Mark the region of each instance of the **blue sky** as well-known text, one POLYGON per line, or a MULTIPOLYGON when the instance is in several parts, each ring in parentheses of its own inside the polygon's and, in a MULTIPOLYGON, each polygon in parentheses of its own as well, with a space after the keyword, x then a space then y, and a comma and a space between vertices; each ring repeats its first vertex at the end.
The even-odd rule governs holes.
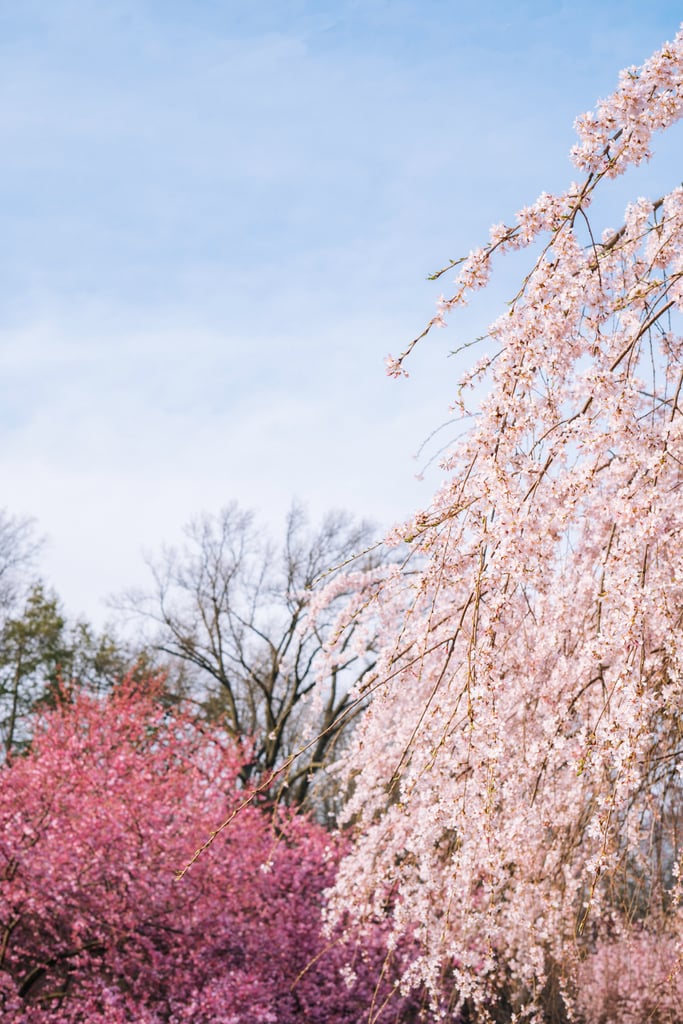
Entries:
MULTIPOLYGON (((141 552, 175 540, 188 518, 237 498, 277 525, 294 496, 305 501, 314 517, 339 506, 388 524, 428 501, 438 470, 419 483, 413 453, 446 415, 460 368, 446 354, 494 316, 506 293, 504 275, 487 298, 416 352, 409 381, 389 381, 382 372, 385 355, 400 350, 431 315, 440 287, 426 283, 425 274, 481 242, 491 222, 507 218, 543 190, 561 189, 575 175, 568 160, 573 118, 613 88, 619 68, 642 60, 677 31, 681 8, 673 3, 449 2, 445 0, 49 0, 0 1, 0 238, 0 506, 33 516, 49 540, 43 568, 72 611, 102 619, 106 594, 146 579, 141 552)), ((656 146, 654 161, 623 186, 615 184, 605 212, 616 223, 627 196, 658 193, 680 181, 680 132, 656 146)))

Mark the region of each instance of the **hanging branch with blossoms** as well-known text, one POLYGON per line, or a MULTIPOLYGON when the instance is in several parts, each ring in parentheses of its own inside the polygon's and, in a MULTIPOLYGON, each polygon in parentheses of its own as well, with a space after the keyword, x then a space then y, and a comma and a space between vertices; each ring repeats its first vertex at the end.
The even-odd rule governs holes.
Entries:
POLYGON ((417 928, 423 951, 408 976, 438 988, 445 970, 455 979, 461 1007, 475 1019, 572 1019, 579 968, 603 933, 638 926, 649 934, 674 936, 660 948, 675 951, 683 926, 678 908, 683 810, 683 389, 683 188, 629 205, 622 228, 597 233, 587 214, 596 189, 649 157, 651 138, 683 114, 683 32, 639 67, 622 72, 616 92, 575 123, 580 138, 571 155, 585 178, 557 196, 544 193, 509 225, 495 225, 487 244, 433 276, 459 266, 455 289, 420 336, 387 365, 390 375, 400 376, 415 344, 488 282, 493 257, 534 244, 541 250, 513 301, 487 332, 497 348, 462 380, 485 394, 469 431, 442 463, 449 476, 428 507, 387 538, 409 545, 404 572, 393 570, 360 614, 383 626, 370 710, 359 726, 343 770, 354 785, 346 814, 358 834, 355 849, 342 865, 332 909, 354 907, 359 921, 384 915, 389 892, 395 937, 417 928))

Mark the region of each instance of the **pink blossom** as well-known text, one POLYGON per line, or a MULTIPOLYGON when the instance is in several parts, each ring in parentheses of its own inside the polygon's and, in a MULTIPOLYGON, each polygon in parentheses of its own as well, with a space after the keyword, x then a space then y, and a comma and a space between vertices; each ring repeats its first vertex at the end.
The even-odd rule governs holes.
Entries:
POLYGON ((680 880, 683 786, 679 769, 683 728, 683 339, 678 311, 683 303, 683 195, 679 185, 661 197, 635 199, 618 231, 603 231, 589 220, 589 206, 602 181, 649 157, 654 133, 674 123, 683 113, 683 33, 639 67, 625 70, 614 93, 576 123, 580 139, 573 158, 587 178, 521 209, 512 228, 494 227, 487 243, 462 261, 452 297, 438 300, 440 313, 464 304, 473 289, 486 287, 493 257, 537 241, 533 264, 510 304, 488 330, 496 349, 465 372, 458 393, 475 383, 471 426, 443 462, 447 477, 427 507, 389 537, 408 546, 402 569, 384 579, 352 614, 380 626, 369 713, 359 723, 344 768, 351 793, 345 814, 359 836, 341 865, 329 914, 351 912, 359 924, 386 913, 385 893, 395 893, 390 915, 394 937, 414 936, 422 948, 408 973, 436 992, 445 970, 474 1019, 641 1021, 655 1007, 649 985, 623 979, 623 965, 631 954, 646 973, 670 986, 659 1020, 675 1020, 679 1004, 680 880))
MULTIPOLYGON (((144 693, 130 681, 102 700, 76 693, 44 717, 30 752, 3 767, 0 804, 0 1019, 15 1024, 301 1024, 355 1024, 375 997, 380 1003, 391 993, 392 973, 381 928, 373 928, 361 946, 338 935, 322 937, 321 896, 334 879, 340 845, 318 826, 283 810, 244 805, 235 821, 196 862, 180 882, 173 879, 208 833, 249 795, 237 787, 239 769, 247 754, 217 730, 195 724, 185 711, 164 708, 152 683, 144 693)), ((397 996, 378 1019, 389 1022, 413 1004, 397 996)))

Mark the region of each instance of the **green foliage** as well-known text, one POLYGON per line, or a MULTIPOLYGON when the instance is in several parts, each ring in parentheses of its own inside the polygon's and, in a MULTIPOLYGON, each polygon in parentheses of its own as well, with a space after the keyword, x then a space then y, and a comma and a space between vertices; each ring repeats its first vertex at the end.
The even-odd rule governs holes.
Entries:
POLYGON ((65 634, 65 621, 55 596, 46 593, 42 584, 38 583, 31 587, 24 603, 5 619, 0 629, 0 732, 5 753, 25 744, 27 736, 23 723, 25 717, 38 701, 54 690, 55 686, 62 677, 62 670, 69 656, 65 634))
POLYGON ((5 754, 25 748, 31 738, 26 719, 37 706, 53 706, 62 698, 65 686, 75 683, 80 687, 97 692, 110 690, 131 671, 148 675, 151 665, 150 659, 144 652, 137 652, 106 632, 99 634, 85 621, 69 624, 56 593, 48 590, 41 581, 30 584, 23 600, 16 603, 0 624, 0 738, 5 754))

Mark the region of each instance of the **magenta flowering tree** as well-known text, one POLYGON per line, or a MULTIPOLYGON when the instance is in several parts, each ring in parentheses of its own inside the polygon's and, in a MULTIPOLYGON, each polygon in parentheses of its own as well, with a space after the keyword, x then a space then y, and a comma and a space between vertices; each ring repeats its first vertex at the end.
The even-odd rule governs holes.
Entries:
POLYGON ((41 719, 28 755, 14 757, 0 771, 0 1021, 16 1024, 296 1024, 357 1024, 371 1013, 381 1022, 417 1020, 418 1003, 392 996, 396 972, 379 928, 361 946, 321 935, 322 891, 334 881, 339 847, 319 826, 280 808, 268 812, 248 805, 178 882, 173 880, 207 832, 248 796, 236 783, 247 751, 211 729, 201 728, 180 710, 165 711, 152 684, 145 692, 129 680, 105 699, 76 693, 41 719))
MULTIPOLYGON (((646 920, 647 935, 668 934, 654 954, 669 958, 663 976, 679 969, 681 927, 677 909, 683 811, 683 360, 683 188, 629 205, 623 225, 601 231, 588 210, 597 188, 649 157, 651 138, 683 114, 683 33, 639 67, 624 71, 614 94, 578 120, 573 160, 584 178, 559 195, 543 194, 509 224, 494 225, 488 243, 458 263, 456 286, 420 338, 487 283, 494 258, 531 245, 532 265, 510 306, 488 329, 489 349, 462 382, 457 403, 466 417, 468 394, 477 404, 469 431, 444 460, 448 479, 426 509, 387 538, 410 546, 403 570, 393 568, 349 609, 352 622, 369 615, 382 624, 378 666, 363 690, 374 702, 357 729, 345 770, 354 787, 346 812, 358 831, 357 843, 341 868, 336 891, 339 906, 355 906, 358 920, 382 914, 382 894, 389 885, 398 893, 390 916, 396 936, 417 927, 422 949, 411 971, 436 991, 445 966, 454 976, 463 1008, 476 1020, 567 1020, 576 1012, 578 968, 600 938, 646 920)), ((414 343, 387 368, 400 376, 414 343)))

